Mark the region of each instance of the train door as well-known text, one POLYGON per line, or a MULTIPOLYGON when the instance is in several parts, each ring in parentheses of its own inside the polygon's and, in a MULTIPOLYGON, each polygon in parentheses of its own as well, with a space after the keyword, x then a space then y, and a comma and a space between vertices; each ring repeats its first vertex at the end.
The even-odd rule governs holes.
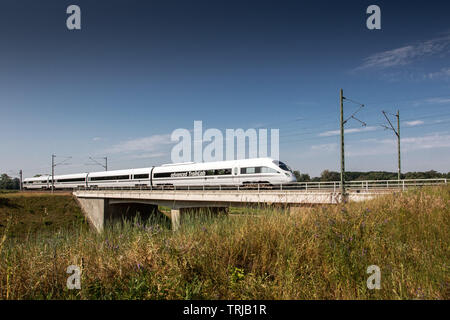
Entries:
POLYGON ((239 176, 240 178, 239 172, 240 168, 238 166, 234 166, 232 170, 232 182, 234 185, 238 185, 240 184, 240 180, 239 176))
POLYGON ((205 171, 205 175, 202 179, 202 181, 201 179, 203 185, 212 185, 213 183, 213 181, 211 177, 207 177, 209 176, 207 174, 208 170, 205 171))

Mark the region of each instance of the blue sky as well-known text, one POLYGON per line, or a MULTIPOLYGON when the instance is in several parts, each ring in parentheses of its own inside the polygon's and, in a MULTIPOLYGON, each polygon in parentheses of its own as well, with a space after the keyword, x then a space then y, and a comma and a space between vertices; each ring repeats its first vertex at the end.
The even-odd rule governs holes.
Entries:
MULTIPOLYGON (((68 165, 56 167, 57 173, 103 170, 100 166, 88 165, 90 157, 108 156, 110 169, 150 166, 170 162, 170 133, 177 128, 193 129, 193 120, 202 120, 204 128, 232 129, 262 127, 280 129, 280 158, 296 169, 315 176, 325 169, 339 170, 338 128, 339 110, 339 89, 343 87, 345 96, 367 105, 356 116, 368 124, 364 129, 357 121, 349 121, 346 127, 346 170, 396 170, 396 141, 393 133, 380 127, 386 123, 381 111, 401 111, 403 171, 436 170, 450 172, 450 36, 449 3, 442 1, 263 1, 17 1, 2 1, 0 16, 0 149, 0 171, 13 175, 22 168, 25 176, 49 172, 52 152, 60 158, 72 156, 68 165), (82 14, 82 30, 70 31, 66 28, 66 8, 71 4, 79 4, 82 14), (366 8, 372 4, 380 5, 382 30, 366 29, 366 8)), ((344 112, 349 117, 359 106, 347 101, 344 112)))

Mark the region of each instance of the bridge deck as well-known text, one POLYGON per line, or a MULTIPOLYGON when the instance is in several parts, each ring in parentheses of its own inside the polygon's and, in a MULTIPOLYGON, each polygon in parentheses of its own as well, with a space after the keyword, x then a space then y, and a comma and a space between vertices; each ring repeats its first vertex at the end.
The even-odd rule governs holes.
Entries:
MULTIPOLYGON (((333 204, 341 202, 341 196, 338 192, 322 190, 307 191, 295 190, 207 190, 104 190, 87 190, 83 191, 75 191, 74 196, 81 198, 99 198, 126 201, 135 201, 151 203, 156 203, 177 202, 181 205, 190 205, 201 204, 205 205, 209 203, 218 205, 223 204, 233 205, 234 204, 256 203, 304 204, 333 204)), ((348 199, 351 201, 361 201, 373 198, 380 195, 392 192, 392 190, 384 190, 380 191, 360 192, 348 192, 348 199)))
MULTIPOLYGON (((73 192, 76 197, 89 198, 100 198, 126 201, 137 200, 155 203, 162 202, 176 202, 189 204, 210 203, 226 204, 263 203, 302 204, 308 203, 313 204, 331 204, 343 201, 340 192, 340 183, 335 181, 329 182, 304 182, 271 186, 259 185, 251 187, 247 186, 213 186, 209 185, 201 186, 161 186, 154 188, 141 189, 131 188, 117 188, 93 190, 78 190, 73 192)), ((382 194, 405 190, 412 187, 447 184, 447 179, 420 179, 408 180, 386 180, 354 181, 346 182, 347 200, 352 201, 361 201, 373 198, 382 194)))

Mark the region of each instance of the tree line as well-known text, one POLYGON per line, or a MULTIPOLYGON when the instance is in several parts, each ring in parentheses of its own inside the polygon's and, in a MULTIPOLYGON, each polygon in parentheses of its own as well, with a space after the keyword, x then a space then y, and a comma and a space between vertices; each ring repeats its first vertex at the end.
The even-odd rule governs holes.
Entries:
POLYGON ((20 189, 20 179, 18 178, 12 178, 10 177, 6 174, 1 174, 0 179, 0 189, 12 190, 16 190, 20 189))
MULTIPOLYGON (((395 180, 398 176, 397 172, 377 171, 362 172, 356 171, 346 171, 345 176, 346 181, 371 180, 395 180)), ((293 172, 296 177, 298 182, 308 182, 331 181, 340 181, 340 172, 333 171, 327 170, 322 171, 320 177, 315 177, 311 178, 309 174, 305 173, 296 170, 293 172)), ((401 174, 401 179, 423 179, 446 178, 450 178, 450 172, 446 173, 441 173, 434 170, 430 170, 423 172, 409 172, 401 174)))

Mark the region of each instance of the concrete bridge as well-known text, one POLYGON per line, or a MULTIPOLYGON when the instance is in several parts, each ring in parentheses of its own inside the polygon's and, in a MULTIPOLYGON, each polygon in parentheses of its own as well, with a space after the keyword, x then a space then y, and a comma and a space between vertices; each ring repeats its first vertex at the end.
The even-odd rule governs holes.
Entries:
MULTIPOLYGON (((163 187, 147 189, 122 189, 78 190, 73 192, 88 219, 98 232, 104 229, 105 222, 125 215, 129 217, 138 213, 149 212, 157 212, 160 205, 171 208, 170 217, 173 229, 178 228, 183 215, 188 212, 197 212, 206 211, 210 213, 222 213, 227 212, 229 207, 268 205, 277 205, 287 207, 318 204, 336 204, 342 202, 343 198, 339 191, 339 182, 314 182, 312 183, 299 183, 272 187, 271 189, 261 187, 250 189, 237 186, 229 186, 175 187, 163 187)), ((400 192, 412 187, 446 184, 446 179, 424 179, 420 180, 358 181, 346 183, 347 192, 346 201, 365 201, 381 195, 396 192, 400 192)))
MULTIPOLYGON (((170 207, 171 211, 170 217, 174 229, 178 228, 182 213, 206 210, 213 213, 227 212, 228 207, 256 205, 282 205, 288 207, 309 204, 336 204, 342 200, 340 193, 331 191, 308 191, 288 190, 284 191, 276 190, 221 190, 133 190, 86 190, 73 192, 88 219, 98 231, 102 230, 106 221, 119 217, 127 211, 127 215, 132 216, 139 212, 155 211, 160 206, 170 207)), ((387 192, 349 192, 348 201, 363 201, 387 192)))

